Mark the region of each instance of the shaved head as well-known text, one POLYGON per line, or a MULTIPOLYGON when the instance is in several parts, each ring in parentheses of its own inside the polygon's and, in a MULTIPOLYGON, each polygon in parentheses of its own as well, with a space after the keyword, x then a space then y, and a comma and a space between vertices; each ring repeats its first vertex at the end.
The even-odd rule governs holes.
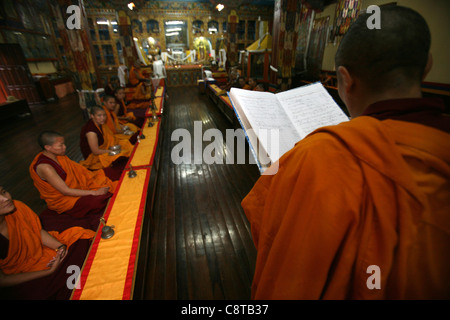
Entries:
POLYGON ((90 109, 90 113, 91 115, 95 115, 97 112, 101 111, 105 112, 104 111, 103 107, 96 105, 92 106, 90 109))
POLYGON ((38 138, 38 142, 41 148, 44 150, 46 145, 50 146, 54 144, 55 143, 55 139, 59 137, 63 137, 63 135, 57 132, 53 131, 45 131, 41 133, 38 138))
POLYGON ((385 90, 390 88, 405 87, 421 83, 428 60, 431 43, 431 35, 427 24, 423 17, 414 10, 399 6, 380 7, 381 29, 368 29, 367 21, 371 14, 365 13, 361 14, 351 26, 342 39, 335 57, 336 70, 340 66, 345 67, 351 75, 360 79, 370 90, 385 90))

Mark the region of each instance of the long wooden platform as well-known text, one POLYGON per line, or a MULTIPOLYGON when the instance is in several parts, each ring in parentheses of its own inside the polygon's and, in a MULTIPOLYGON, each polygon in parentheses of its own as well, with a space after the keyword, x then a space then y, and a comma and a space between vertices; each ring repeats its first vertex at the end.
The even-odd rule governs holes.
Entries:
MULTIPOLYGON (((251 237, 249 225, 239 203, 252 187, 259 175, 256 165, 218 164, 174 164, 171 158, 171 151, 178 141, 171 141, 172 131, 183 127, 194 135, 194 121, 201 121, 203 132, 209 129, 217 129, 225 135, 225 131, 231 128, 230 122, 205 95, 199 95, 196 87, 180 88, 169 88, 159 124, 150 128, 158 132, 157 148, 141 150, 141 160, 150 154, 149 163, 131 163, 138 173, 145 172, 142 193, 137 206, 144 206, 142 219, 134 234, 138 235, 139 243, 128 244, 128 250, 135 250, 136 256, 128 261, 126 274, 131 275, 123 286, 120 297, 108 295, 99 298, 110 299, 249 299, 256 254, 251 237)), ((18 200, 25 202, 38 214, 46 207, 34 187, 28 172, 29 164, 40 149, 37 143, 37 136, 41 131, 51 129, 64 133, 67 146, 67 156, 79 162, 82 158, 79 148, 79 131, 84 122, 77 95, 70 95, 54 103, 31 107, 31 116, 11 118, 8 122, 2 122, 0 167, 2 178, 1 184, 18 200)), ((108 225, 121 223, 117 210, 112 205, 105 213, 108 225)), ((116 235, 109 240, 117 239, 123 235, 116 225, 116 235)), ((126 199, 126 194, 117 194, 116 201, 126 199)), ((150 143, 150 132, 141 143, 150 143)), ((102 250, 100 240, 96 248, 97 254, 102 250)), ((218 152, 225 158, 227 149, 218 152)), ((125 171, 123 183, 128 179, 125 171)), ((203 147, 211 143, 205 140, 203 147)))

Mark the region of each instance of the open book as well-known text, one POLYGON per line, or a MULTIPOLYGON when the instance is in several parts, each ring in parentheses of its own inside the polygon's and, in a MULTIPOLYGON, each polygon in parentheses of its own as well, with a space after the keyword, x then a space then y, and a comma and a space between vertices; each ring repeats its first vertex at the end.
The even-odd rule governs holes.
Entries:
POLYGON ((338 124, 350 120, 319 81, 318 82, 275 94, 268 92, 253 91, 236 88, 232 88, 228 94, 238 119, 244 131, 254 157, 262 174, 271 164, 276 162, 283 154, 293 148, 295 144, 317 128, 325 126, 338 124))

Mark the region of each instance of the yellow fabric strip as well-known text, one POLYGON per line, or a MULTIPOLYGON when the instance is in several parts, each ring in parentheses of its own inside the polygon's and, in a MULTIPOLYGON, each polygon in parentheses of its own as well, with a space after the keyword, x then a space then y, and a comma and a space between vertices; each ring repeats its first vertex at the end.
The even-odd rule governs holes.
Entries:
MULTIPOLYGON (((143 193, 145 187, 146 177, 150 169, 136 169, 137 176, 133 178, 129 178, 127 174, 123 175, 123 180, 119 188, 117 196, 108 206, 112 206, 106 224, 109 226, 114 225, 115 234, 110 239, 100 239, 92 264, 80 297, 81 300, 120 300, 123 296, 132 247, 139 215, 139 210, 144 210, 145 206, 146 194, 143 193)), ((101 225, 99 232, 101 232, 101 225)))
POLYGON ((155 97, 162 97, 164 91, 164 87, 163 86, 159 86, 161 87, 158 87, 155 93, 155 97))
POLYGON ((148 127, 148 122, 152 122, 151 118, 146 118, 143 128, 142 132, 146 139, 140 139, 140 141, 135 148, 136 149, 133 155, 130 163, 132 167, 146 166, 151 165, 152 158, 155 150, 155 144, 157 143, 158 133, 159 126, 160 120, 157 122, 153 122, 155 124, 151 127, 148 127))
POLYGON ((223 90, 221 89, 217 86, 218 85, 212 84, 210 86, 211 88, 216 94, 220 92, 221 91, 223 90))

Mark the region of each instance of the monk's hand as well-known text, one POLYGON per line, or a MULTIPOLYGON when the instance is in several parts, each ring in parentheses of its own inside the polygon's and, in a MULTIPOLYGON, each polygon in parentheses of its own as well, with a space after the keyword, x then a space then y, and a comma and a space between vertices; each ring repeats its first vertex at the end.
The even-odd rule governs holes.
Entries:
POLYGON ((103 195, 109 192, 110 187, 103 187, 99 189, 93 191, 93 195, 103 195))
POLYGON ((62 261, 61 252, 57 252, 56 256, 47 264, 47 267, 51 267, 48 269, 48 273, 51 274, 57 269, 61 262, 62 261))
POLYGON ((65 257, 67 253, 67 246, 64 244, 63 244, 56 249, 57 253, 60 253, 61 257, 61 259, 62 261, 65 257))

